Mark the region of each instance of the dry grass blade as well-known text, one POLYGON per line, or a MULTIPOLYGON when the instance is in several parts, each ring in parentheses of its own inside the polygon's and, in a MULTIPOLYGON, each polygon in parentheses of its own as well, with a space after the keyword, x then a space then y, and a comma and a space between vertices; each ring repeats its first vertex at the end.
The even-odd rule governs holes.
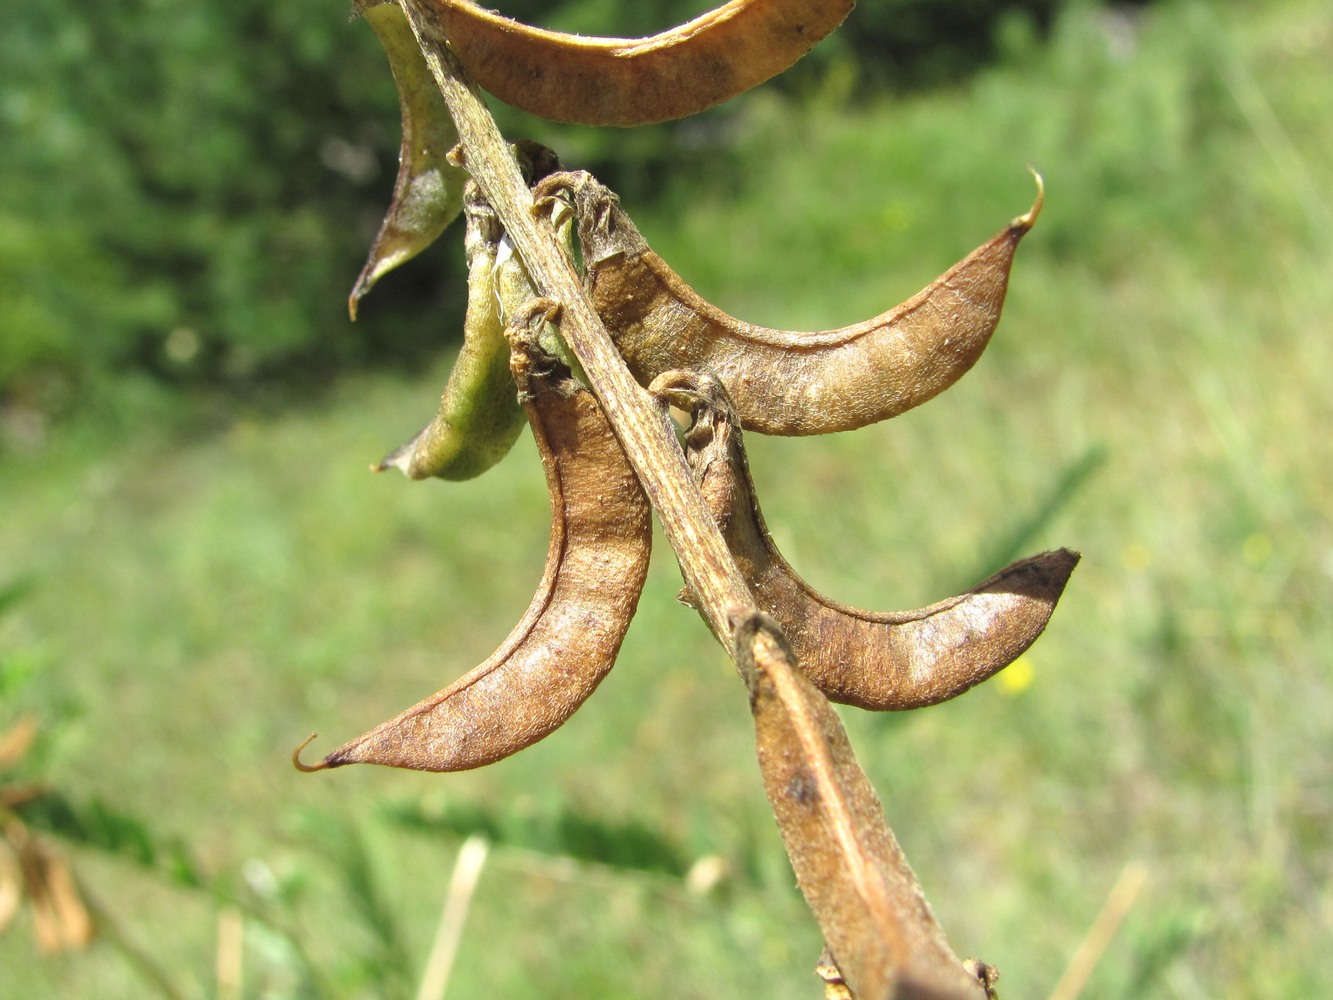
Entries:
POLYGON ((20 718, 0 735, 0 768, 7 768, 19 762, 25 756, 32 745, 38 732, 38 725, 35 719, 28 715, 20 718))
POLYGON ((735 96, 788 69, 814 45, 840 25, 854 5, 854 0, 733 0, 667 32, 639 39, 591 38, 535 28, 501 16, 465 0, 432 0, 427 10, 457 52, 459 60, 482 87, 509 104, 549 120, 596 125, 632 126, 690 116, 735 96))
POLYGON ((32 915, 34 931, 39 949, 47 954, 83 948, 93 939, 94 923, 68 864, 41 840, 30 835, 25 825, 14 818, 4 824, 3 835, 17 864, 21 885, 21 894, 27 898, 32 915))
POLYGON ((802 891, 819 924, 837 966, 857 1000, 921 999, 982 1000, 985 990, 954 955, 885 819, 878 797, 854 757, 843 728, 827 699, 800 673, 775 621, 758 611, 740 623, 735 635, 735 659, 749 688, 759 762, 767 794, 802 891))
POLYGON ((217 1000, 241 1000, 243 994, 244 918, 241 911, 232 905, 220 910, 217 919, 217 936, 215 970, 217 1000))
POLYGON ((478 835, 472 835, 465 841, 460 849, 446 894, 440 920, 418 991, 416 1000, 442 1000, 446 994, 451 973, 461 940, 473 894, 489 852, 489 841, 478 835))
POLYGON ((1073 954, 1066 969, 1047 1000, 1076 1000, 1089 980, 1092 973, 1147 881, 1149 868, 1141 862, 1135 861, 1125 866, 1085 937, 1073 954))
POLYGON ((23 895, 22 871, 15 850, 6 839, 0 839, 0 935, 4 934, 17 914, 23 895))

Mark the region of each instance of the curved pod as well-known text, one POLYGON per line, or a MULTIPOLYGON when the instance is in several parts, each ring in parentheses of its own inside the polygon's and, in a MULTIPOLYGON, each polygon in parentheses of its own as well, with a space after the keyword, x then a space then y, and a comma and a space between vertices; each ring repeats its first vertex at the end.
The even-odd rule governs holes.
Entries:
POLYGON ((348 298, 349 318, 356 320, 359 303, 381 277, 428 247, 461 212, 467 173, 446 158, 458 139, 456 128, 403 12, 396 4, 365 1, 354 7, 370 23, 386 53, 399 95, 401 122, 399 166, 391 202, 367 258, 348 298))
POLYGON ((1043 631, 1080 556, 1065 548, 1022 559, 961 594, 916 610, 901 612, 870 612, 833 602, 808 586, 781 556, 767 531, 755 497, 739 431, 721 385, 714 379, 680 372, 664 375, 651 389, 693 412, 694 421, 687 435, 688 458, 706 502, 760 608, 779 622, 807 676, 832 700, 872 710, 909 710, 949 700, 990 677, 1023 653, 1043 631))
POLYGON ((487 470, 507 454, 523 428, 524 414, 518 403, 509 364, 509 347, 496 291, 497 255, 501 234, 498 218, 482 197, 474 182, 468 182, 465 202, 466 224, 465 247, 468 264, 468 296, 464 324, 464 342, 451 370, 434 419, 414 437, 371 467, 378 472, 394 466, 412 479, 435 477, 454 481, 470 479, 487 470))
POLYGON ((845 19, 856 0, 733 0, 686 23, 659 34, 638 39, 587 37, 535 28, 504 17, 465 0, 408 0, 444 33, 459 60, 481 87, 507 103, 548 120, 594 125, 632 126, 687 117, 727 100, 786 70, 845 19))
POLYGON ((428 771, 456 771, 486 765, 533 744, 563 724, 588 697, 612 667, 638 602, 649 560, 651 528, 649 503, 592 394, 572 380, 562 366, 515 346, 514 369, 547 478, 552 507, 552 529, 543 579, 523 619, 490 659, 434 695, 333 752, 308 770, 358 763, 374 763, 428 771))
POLYGON ((573 188, 587 285, 596 308, 637 380, 646 385, 663 372, 679 369, 713 373, 723 381, 745 429, 776 435, 811 435, 854 429, 897 415, 930 399, 961 378, 981 356, 999 322, 1015 248, 1037 219, 1043 200, 1040 178, 1033 208, 904 303, 872 319, 842 328, 818 332, 792 332, 758 326, 736 319, 704 300, 653 252, 610 190, 586 175, 567 174, 550 178, 573 188))
MULTIPOLYGON (((508 246, 496 214, 473 181, 468 181, 464 194, 466 226, 464 243, 469 273, 463 344, 451 370, 434 419, 418 434, 371 467, 378 472, 394 466, 412 479, 437 478, 456 481, 473 478, 488 470, 509 452, 526 422, 511 374, 505 324, 535 293, 521 262, 508 246)), ((544 177, 560 165, 552 151, 536 143, 521 141, 513 148, 525 178, 544 177)), ((563 244, 572 244, 571 224, 564 222, 557 228, 563 244)))

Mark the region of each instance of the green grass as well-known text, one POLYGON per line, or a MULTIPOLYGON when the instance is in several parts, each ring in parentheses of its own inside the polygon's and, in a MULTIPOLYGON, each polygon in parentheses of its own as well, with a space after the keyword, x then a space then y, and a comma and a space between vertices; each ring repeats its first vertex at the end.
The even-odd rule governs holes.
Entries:
MULTIPOLYGON (((1333 401, 1330 81, 1333 36, 1322 3, 1288 0, 1267 5, 1163 5, 1146 14, 1123 49, 1097 14, 1071 12, 1050 47, 1031 47, 1015 24, 1007 64, 957 91, 852 107, 846 66, 796 112, 750 94, 725 184, 684 173, 652 215, 628 206, 655 247, 718 304, 749 319, 795 327, 830 326, 872 314, 911 293, 1030 204, 1029 161, 1047 177, 1047 210, 1019 252, 1004 324, 978 368, 942 398, 884 425, 819 440, 748 439, 764 510, 785 553, 808 579, 835 598, 873 608, 919 606, 994 570, 1018 537, 1027 552, 1064 543, 1085 554, 1050 628, 1028 656, 1031 685, 992 683, 951 704, 905 717, 844 716, 894 826, 957 950, 999 965, 1006 998, 1046 996, 1126 864, 1146 863, 1150 878, 1082 995, 1091 998, 1302 998, 1322 995, 1333 923, 1333 794, 1328 761, 1333 739, 1333 401)), ((284 915, 339 996, 411 995, 463 830, 477 823, 499 839, 479 886, 449 996, 813 997, 818 936, 796 893, 758 783, 741 686, 697 618, 673 602, 680 578, 663 542, 618 669, 571 723, 537 747, 480 772, 432 777, 368 768, 299 776, 284 758, 312 727, 324 749, 365 729, 483 659, 519 618, 540 572, 548 526, 542 477, 528 440, 487 476, 467 484, 411 484, 364 468, 426 419, 448 363, 416 379, 351 378, 325 399, 276 412, 191 413, 144 403, 113 425, 73 424, 0 456, 0 583, 30 578, 33 588, 0 617, 0 651, 11 651, 4 717, 26 707, 51 721, 46 774, 74 802, 100 799, 189 844, 214 887, 188 890, 91 848, 73 849, 80 872, 132 936, 194 996, 211 996, 218 907, 233 899, 284 915), (715 853, 731 873, 713 895, 692 895, 678 869, 715 853), (619 866, 558 863, 629 843, 619 866)), ((143 981, 109 948, 57 960, 36 957, 23 921, 0 941, 6 991, 18 996, 141 997, 143 981)), ((247 997, 314 996, 288 940, 252 919, 246 941, 247 997)))

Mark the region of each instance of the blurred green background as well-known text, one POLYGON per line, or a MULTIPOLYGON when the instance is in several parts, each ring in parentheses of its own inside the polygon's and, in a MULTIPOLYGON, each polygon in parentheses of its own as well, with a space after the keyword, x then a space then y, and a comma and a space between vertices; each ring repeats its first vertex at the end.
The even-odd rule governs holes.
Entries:
MULTIPOLYGON (((573 721, 537 747, 482 771, 435 777, 365 767, 301 776, 286 755, 314 727, 325 751, 434 690, 487 656, 520 617, 540 573, 549 525, 543 480, 529 440, 476 482, 415 484, 365 469, 429 418, 456 346, 464 292, 459 230, 379 285, 352 326, 344 302, 389 195, 398 140, 394 87, 369 29, 312 0, 184 7, 145 0, 101 9, 59 1, 15 9, 0 46, 0 733, 25 716, 42 726, 32 751, 0 772, 0 887, 11 868, 15 818, 66 857, 101 912, 102 938, 85 952, 39 955, 27 909, 0 939, 0 988, 17 997, 415 997, 458 846, 474 831, 491 841, 448 997, 815 997, 818 935, 795 889, 757 777, 742 686, 700 622, 673 601, 680 577, 662 540, 618 669, 573 721)), ((963 587, 1021 554, 1067 544, 1085 555, 1045 636, 1016 666, 956 702, 906 716, 842 715, 955 949, 1000 966, 1004 997, 1048 997, 1119 880, 1147 872, 1080 995, 1091 998, 1314 998, 1328 987, 1333 916, 1333 410, 1333 16, 1323 1, 973 4, 863 0, 843 29, 784 77, 693 121, 624 132, 547 125, 501 109, 507 134, 536 136, 613 183, 652 244, 705 296, 747 320, 792 328, 830 327, 872 315, 912 293, 1031 204, 1030 162, 1047 178, 1047 209, 1018 254, 1004 323, 977 369, 937 401, 882 425, 820 439, 748 439, 759 494, 778 545, 808 580, 836 599, 874 609, 917 607, 963 587)), ((631 34, 670 25, 706 5, 505 4, 506 12, 570 30, 631 34)))

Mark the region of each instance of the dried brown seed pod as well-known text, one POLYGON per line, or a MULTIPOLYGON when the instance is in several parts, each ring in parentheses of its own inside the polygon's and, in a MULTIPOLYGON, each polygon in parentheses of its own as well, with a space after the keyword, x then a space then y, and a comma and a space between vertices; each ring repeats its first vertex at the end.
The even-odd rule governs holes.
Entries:
POLYGON ((732 0, 692 21, 659 34, 637 39, 585 37, 531 27, 463 0, 419 0, 418 9, 442 30, 461 63, 483 88, 513 106, 550 120, 595 125, 633 126, 689 116, 725 101, 786 70, 845 19, 855 0, 732 0))
POLYGON ((777 619, 811 681, 832 700, 872 710, 907 710, 949 700, 992 676, 1026 650, 1042 632, 1080 556, 1064 548, 1018 561, 962 594, 914 611, 877 613, 838 604, 820 594, 799 577, 779 553, 767 531, 754 492, 739 428, 722 384, 712 376, 672 371, 655 380, 650 390, 691 412, 694 420, 686 436, 687 454, 700 490, 760 608, 777 619))
POLYGON ((844 730, 828 700, 814 688, 774 619, 755 611, 738 622, 732 641, 736 664, 749 689, 758 760, 767 795, 802 892, 822 931, 837 976, 859 1000, 985 1000, 980 985, 953 953, 884 816, 878 796, 856 761, 844 730))
MULTIPOLYGON (((486 471, 507 454, 520 433, 525 420, 510 369, 505 324, 535 293, 527 274, 504 240, 499 220, 473 181, 465 187, 465 248, 468 264, 468 299, 464 325, 464 341, 447 382, 435 417, 422 431, 371 467, 375 472, 395 467, 414 480, 432 477, 456 481, 470 479, 486 471)), ((515 152, 526 177, 543 177, 560 166, 553 152, 541 145, 525 141, 515 145, 515 152)), ((572 240, 568 221, 561 230, 566 246, 572 240)))
POLYGON ((402 133, 397 177, 391 203, 348 300, 349 314, 355 321, 360 299, 365 296, 380 277, 427 248, 461 211, 467 172, 445 159, 458 140, 456 129, 403 12, 396 4, 370 1, 356 4, 356 10, 372 27, 386 52, 398 91, 402 133))
MULTIPOLYGON (((441 691, 329 754, 317 765, 296 765, 306 771, 355 763, 375 763, 427 771, 463 770, 491 763, 535 743, 567 721, 611 669, 638 602, 648 566, 651 538, 650 505, 595 399, 559 363, 538 352, 527 336, 514 343, 512 367, 546 473, 552 507, 552 528, 544 576, 524 618, 491 658, 441 691)), ((511 331, 542 315, 540 306, 516 318, 511 331)))
POLYGON ((792 332, 751 325, 731 316, 704 300, 655 254, 619 204, 618 196, 585 173, 555 174, 537 187, 545 194, 565 186, 573 190, 586 281, 593 303, 636 379, 646 385, 663 372, 678 369, 712 372, 725 383, 744 428, 768 434, 808 435, 850 430, 902 413, 944 391, 970 369, 984 351, 1000 318, 1015 248, 1037 219, 1043 200, 1040 176, 1035 205, 1001 232, 904 303, 872 319, 843 328, 819 332, 792 332))

